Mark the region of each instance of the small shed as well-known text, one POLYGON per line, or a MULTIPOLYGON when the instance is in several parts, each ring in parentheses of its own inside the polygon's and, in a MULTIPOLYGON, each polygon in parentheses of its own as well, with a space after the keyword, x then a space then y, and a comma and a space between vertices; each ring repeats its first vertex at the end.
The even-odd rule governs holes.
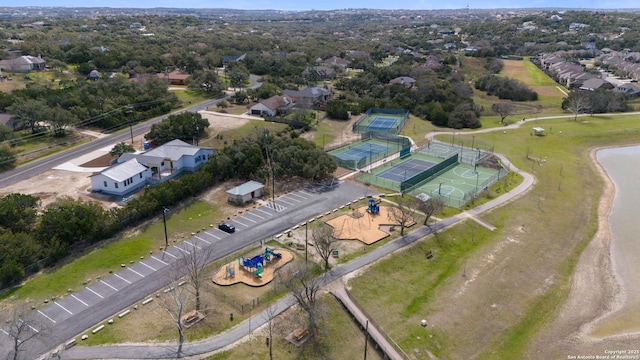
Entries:
POLYGON ((254 181, 249 181, 241 185, 235 187, 227 191, 228 197, 228 202, 238 205, 242 205, 255 199, 261 197, 263 192, 264 184, 254 181))
POLYGON ((545 129, 540 127, 534 127, 533 130, 533 134, 539 136, 544 136, 545 134, 545 129))

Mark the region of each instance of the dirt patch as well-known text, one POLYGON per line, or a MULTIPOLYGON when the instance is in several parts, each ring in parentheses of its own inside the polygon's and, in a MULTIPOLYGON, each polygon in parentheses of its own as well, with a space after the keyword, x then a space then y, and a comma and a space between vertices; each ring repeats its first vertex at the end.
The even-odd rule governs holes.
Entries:
POLYGON ((80 165, 82 167, 89 167, 87 168, 96 167, 106 167, 110 165, 113 160, 117 158, 117 156, 113 156, 109 154, 105 154, 105 155, 100 156, 93 159, 80 165))
POLYGON ((325 222, 334 228, 334 236, 339 239, 356 239, 368 245, 372 244, 390 235, 388 231, 382 230, 382 226, 389 225, 385 229, 396 226, 389 213, 389 208, 385 206, 380 206, 380 213, 373 215, 368 212, 366 206, 353 210, 351 213, 343 215, 325 222))

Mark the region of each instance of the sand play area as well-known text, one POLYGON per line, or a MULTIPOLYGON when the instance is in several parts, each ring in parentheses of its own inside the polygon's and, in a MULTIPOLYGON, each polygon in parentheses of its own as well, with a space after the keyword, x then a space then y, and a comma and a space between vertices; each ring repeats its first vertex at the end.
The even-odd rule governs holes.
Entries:
MULTIPOLYGON (((400 226, 392 217, 390 213, 390 208, 385 206, 380 206, 380 212, 377 214, 370 214, 367 210, 368 206, 363 206, 359 208, 351 210, 349 213, 328 221, 326 223, 334 228, 334 237, 338 239, 353 240, 359 240, 368 245, 372 244, 390 235, 380 228, 385 226, 389 227, 400 226)), ((416 221, 411 221, 408 226, 414 225, 416 221)))
MULTIPOLYGON (((263 267, 259 277, 255 275, 256 269, 250 269, 241 265, 238 259, 224 265, 213 275, 213 282, 218 285, 227 286, 239 283, 243 283, 250 286, 257 287, 264 286, 273 280, 275 271, 293 260, 293 253, 287 250, 281 249, 272 249, 275 254, 282 254, 280 258, 273 256, 270 257, 270 261, 263 261, 263 267)), ((250 258, 253 256, 245 257, 245 259, 250 258)))

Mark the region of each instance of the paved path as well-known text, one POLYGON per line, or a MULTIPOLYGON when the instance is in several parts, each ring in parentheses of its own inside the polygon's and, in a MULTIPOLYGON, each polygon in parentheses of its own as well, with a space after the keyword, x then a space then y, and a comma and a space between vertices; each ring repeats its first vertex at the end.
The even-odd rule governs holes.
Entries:
POLYGON ((388 341, 386 336, 374 325, 369 321, 363 312, 353 301, 346 290, 343 286, 336 286, 331 292, 349 311, 360 325, 366 330, 375 343, 379 346, 381 350, 386 356, 386 358, 393 360, 401 360, 405 359, 392 344, 388 341))

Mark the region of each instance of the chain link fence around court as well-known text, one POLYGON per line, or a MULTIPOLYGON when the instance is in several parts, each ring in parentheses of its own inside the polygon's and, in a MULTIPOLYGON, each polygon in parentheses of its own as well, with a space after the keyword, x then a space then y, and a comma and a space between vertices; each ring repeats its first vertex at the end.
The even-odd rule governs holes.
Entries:
MULTIPOLYGON (((483 191, 496 183, 509 172, 500 168, 493 174, 465 190, 462 186, 455 187, 460 191, 455 193, 443 194, 439 191, 440 184, 444 182, 437 177, 427 180, 408 190, 406 193, 422 200, 426 200, 429 198, 439 199, 447 206, 456 208, 460 208, 470 201, 479 196, 483 191)), ((456 168, 464 168, 465 164, 457 164, 445 173, 445 175, 456 168)), ((445 181, 451 181, 450 176, 446 176, 445 181)), ((483 169, 483 171, 488 171, 488 169, 483 169)))
POLYGON ((416 151, 431 156, 445 159, 450 157, 454 154, 459 154, 459 162, 473 165, 493 153, 493 147, 484 150, 479 147, 471 148, 466 148, 462 146, 457 146, 439 142, 433 142, 428 145, 416 151))
POLYGON ((409 111, 403 109, 369 108, 363 117, 354 123, 352 129, 353 133, 375 132, 383 134, 398 134, 408 119, 409 111), (393 125, 387 128, 379 128, 370 126, 375 120, 378 117, 384 117, 395 118, 396 120, 393 125))
POLYGON ((407 138, 403 136, 385 134, 381 134, 368 132, 361 134, 361 140, 357 142, 330 150, 328 153, 333 156, 336 161, 338 166, 354 170, 361 169, 375 162, 394 154, 398 153, 401 149, 406 148, 411 146, 411 141, 407 138), (361 155, 357 155, 355 159, 350 151, 352 149, 359 150, 361 155), (375 151, 370 145, 375 146, 375 151))

